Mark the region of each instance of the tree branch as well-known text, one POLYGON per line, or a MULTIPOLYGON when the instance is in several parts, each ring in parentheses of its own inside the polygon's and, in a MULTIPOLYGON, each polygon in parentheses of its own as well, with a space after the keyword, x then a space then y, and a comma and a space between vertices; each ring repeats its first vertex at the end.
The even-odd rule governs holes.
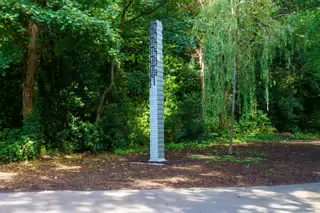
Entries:
POLYGON ((163 0, 165 1, 162 1, 159 5, 152 9, 140 14, 141 15, 139 15, 124 23, 124 25, 126 25, 136 20, 137 19, 138 19, 143 16, 148 15, 152 13, 161 7, 166 3, 167 3, 167 0, 163 0))
POLYGON ((96 123, 98 123, 101 119, 101 115, 102 115, 105 103, 105 100, 108 93, 112 88, 114 85, 115 87, 114 79, 114 75, 115 65, 116 64, 112 63, 111 68, 111 74, 110 81, 111 79, 110 85, 105 87, 102 97, 101 97, 99 105, 97 110, 96 117, 96 123))
POLYGON ((125 18, 126 12, 130 6, 133 2, 133 0, 131 0, 128 4, 123 10, 123 12, 121 18, 121 22, 119 28, 121 29, 122 28, 124 23, 125 23, 125 18))

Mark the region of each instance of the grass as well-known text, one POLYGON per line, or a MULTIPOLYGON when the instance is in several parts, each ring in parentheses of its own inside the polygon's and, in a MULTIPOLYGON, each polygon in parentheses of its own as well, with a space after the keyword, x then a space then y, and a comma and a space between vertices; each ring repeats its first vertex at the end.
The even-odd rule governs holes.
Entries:
MULTIPOLYGON (((216 156, 212 158, 214 159, 210 161, 210 160, 205 161, 205 164, 211 164, 213 162, 217 162, 222 163, 226 162, 233 163, 247 163, 246 168, 250 168, 250 163, 256 163, 256 164, 260 163, 263 159, 264 158, 244 157, 239 157, 231 156, 225 155, 227 156, 216 156)), ((197 158, 193 156, 192 157, 193 160, 197 160, 201 159, 199 157, 197 158)))
MULTIPOLYGON (((285 137, 279 136, 275 134, 268 134, 258 133, 244 136, 240 135, 234 140, 234 144, 247 144, 255 142, 278 142, 282 141, 303 140, 312 140, 320 138, 320 133, 316 134, 308 133, 297 133, 290 137, 285 137)), ((196 150, 201 150, 206 149, 214 145, 218 144, 223 145, 227 145, 229 138, 222 136, 220 137, 216 137, 211 140, 201 142, 197 141, 190 141, 179 143, 175 143, 173 142, 165 144, 165 150, 169 150, 174 152, 178 152, 187 148, 190 148, 196 150)), ((149 152, 149 147, 132 147, 134 148, 122 149, 117 149, 113 152, 118 155, 126 155, 130 154, 137 153, 141 154, 149 152)), ((241 151, 237 154, 242 155, 246 155, 250 154, 251 156, 260 157, 264 157, 263 153, 245 153, 248 151, 241 151)))
POLYGON ((214 150, 209 154, 204 156, 202 155, 198 156, 196 155, 192 155, 191 158, 193 160, 199 160, 203 158, 206 159, 205 164, 210 164, 213 162, 221 162, 240 163, 247 163, 248 168, 250 167, 250 163, 255 163, 257 164, 264 160, 266 156, 265 153, 259 151, 247 150, 242 150, 238 152, 233 155, 225 155, 225 152, 219 152, 218 150, 214 150))
POLYGON ((200 157, 198 156, 192 156, 191 159, 194 160, 200 160, 200 157))
POLYGON ((241 163, 260 163, 263 159, 259 157, 253 158, 255 157, 240 157, 232 156, 226 155, 228 156, 219 156, 215 157, 214 161, 217 162, 224 162, 241 163))
POLYGON ((300 132, 296 133, 290 137, 278 136, 280 135, 274 134, 264 134, 262 133, 245 136, 240 138, 241 143, 263 142, 276 142, 283 141, 302 140, 312 140, 319 139, 320 137, 320 133, 303 133, 300 132))
POLYGON ((191 148, 197 150, 201 149, 205 149, 209 147, 210 147, 211 143, 206 142, 204 143, 200 143, 196 141, 192 142, 176 143, 171 142, 171 143, 165 145, 166 150, 175 151, 180 151, 186 148, 191 148))
POLYGON ((319 139, 320 137, 320 133, 297 133, 291 138, 289 139, 294 140, 312 140, 319 139))
MULTIPOLYGON (((172 143, 165 144, 165 150, 171 150, 169 151, 177 152, 182 150, 186 148, 191 148, 195 150, 204 149, 205 149, 211 146, 213 144, 206 142, 208 143, 200 143, 196 141, 194 142, 176 143, 170 142, 172 143)), ((150 147, 134 147, 136 148, 122 149, 116 149, 114 152, 115 154, 120 155, 124 155, 136 153, 142 154, 144 153, 148 153, 150 149, 148 148, 150 147)))
POLYGON ((240 150, 238 153, 238 155, 243 155, 248 156, 246 155, 258 157, 262 158, 266 156, 265 155, 263 152, 253 151, 244 150, 240 150))
POLYGON ((126 155, 130 154, 137 153, 141 154, 149 152, 149 147, 135 147, 137 148, 123 149, 117 149, 113 152, 117 155, 126 155))

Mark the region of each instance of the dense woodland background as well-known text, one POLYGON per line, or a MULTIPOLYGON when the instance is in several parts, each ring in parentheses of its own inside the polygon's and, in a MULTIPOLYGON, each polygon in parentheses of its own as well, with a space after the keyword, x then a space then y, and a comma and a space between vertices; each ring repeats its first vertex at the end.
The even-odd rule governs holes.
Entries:
POLYGON ((233 94, 235 94, 235 140, 242 141, 251 136, 273 136, 277 132, 290 132, 295 135, 301 132, 320 133, 320 2, 316 0, 178 0, 0 0, 0 162, 16 161, 34 158, 45 152, 58 151, 68 153, 148 147, 149 139, 149 22, 156 19, 162 21, 164 28, 165 106, 165 143, 210 142, 227 142, 229 138, 233 94), (234 68, 237 68, 238 83, 234 85, 234 68), (233 84, 237 92, 233 92, 233 84))

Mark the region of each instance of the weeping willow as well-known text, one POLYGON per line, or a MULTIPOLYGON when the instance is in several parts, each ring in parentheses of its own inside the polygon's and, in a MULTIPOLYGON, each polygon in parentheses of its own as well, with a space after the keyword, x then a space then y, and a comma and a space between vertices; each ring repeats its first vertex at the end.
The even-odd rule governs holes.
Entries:
POLYGON ((265 88, 265 95, 266 103, 269 103, 269 89, 271 81, 270 72, 272 62, 278 50, 287 44, 289 28, 281 18, 279 9, 273 0, 213 0, 208 2, 204 8, 200 13, 195 28, 202 36, 204 44, 205 84, 204 114, 207 121, 211 123, 221 123, 221 120, 226 120, 231 107, 231 101, 233 94, 232 89, 235 82, 234 74, 237 74, 236 94, 237 100, 237 108, 243 116, 247 116, 256 111, 256 89, 259 84, 263 84, 265 88))

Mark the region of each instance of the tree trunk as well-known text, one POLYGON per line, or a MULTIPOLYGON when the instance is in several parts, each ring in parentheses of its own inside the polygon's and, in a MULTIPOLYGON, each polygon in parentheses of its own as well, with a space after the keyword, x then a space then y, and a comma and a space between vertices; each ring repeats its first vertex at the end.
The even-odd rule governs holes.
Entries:
POLYGON ((237 75, 237 65, 236 54, 234 57, 234 72, 233 87, 233 91, 232 106, 232 110, 231 127, 230 134, 229 151, 229 155, 232 155, 233 153, 233 149, 232 144, 233 146, 234 129, 235 106, 236 95, 236 91, 237 75))
POLYGON ((105 87, 102 97, 101 97, 99 105, 97 111, 96 118, 96 122, 99 122, 101 119, 101 115, 103 112, 103 110, 106 98, 108 93, 112 88, 114 85, 114 73, 115 65, 116 64, 112 63, 111 68, 111 78, 110 78, 111 80, 110 85, 105 87))
POLYGON ((38 66, 37 57, 37 42, 36 37, 38 32, 38 28, 36 24, 31 24, 29 25, 30 37, 31 37, 28 49, 28 54, 27 71, 26 76, 24 82, 22 86, 23 96, 22 94, 23 108, 22 110, 23 114, 23 118, 26 119, 32 114, 33 110, 33 109, 34 87, 35 83, 36 74, 38 66))
MULTIPOLYGON (((205 100, 205 71, 204 58, 203 41, 200 41, 200 46, 198 50, 197 51, 199 61, 200 69, 200 74, 201 86, 202 98, 202 102, 206 101, 205 100)), ((202 120, 204 120, 204 116, 202 112, 201 119, 202 120)))

